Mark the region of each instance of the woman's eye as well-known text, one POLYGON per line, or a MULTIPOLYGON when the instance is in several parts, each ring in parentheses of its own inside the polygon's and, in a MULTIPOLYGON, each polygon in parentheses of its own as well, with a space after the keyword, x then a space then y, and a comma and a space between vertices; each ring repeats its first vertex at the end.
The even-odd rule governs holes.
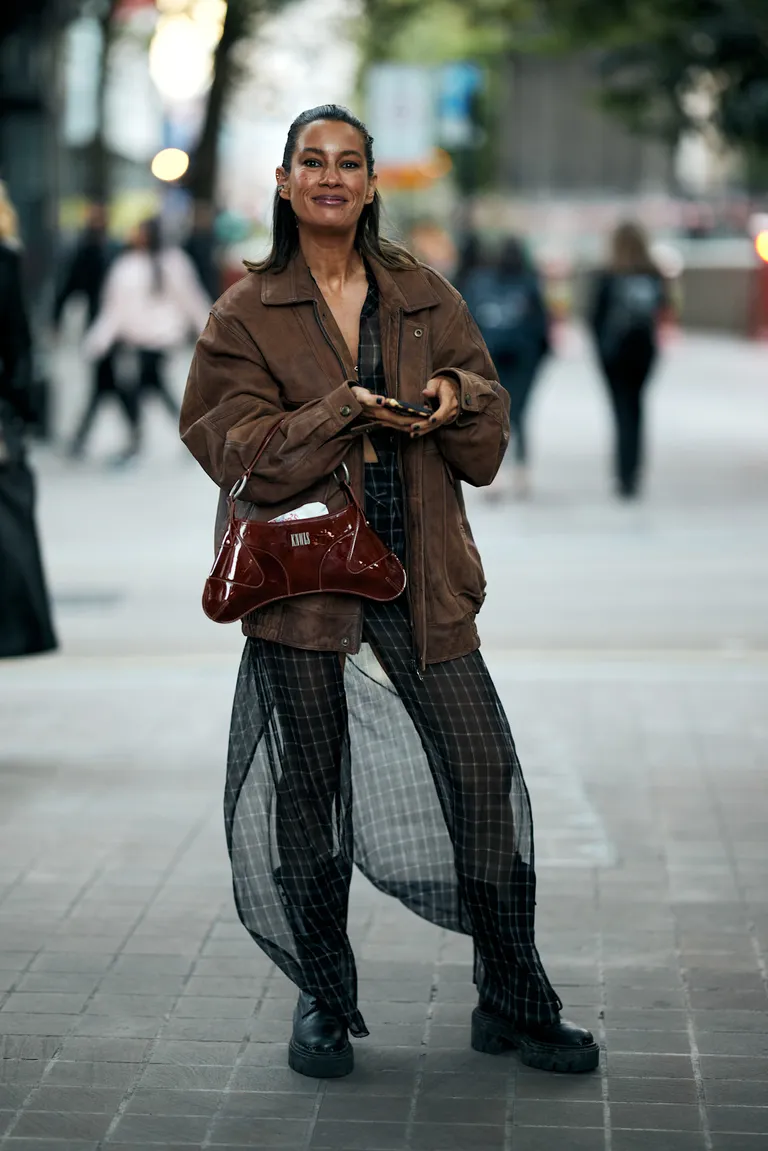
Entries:
POLYGON ((360 163, 353 161, 345 161, 342 166, 348 168, 356 169, 360 167, 360 163))
POLYGON ((305 166, 319 166, 319 161, 311 158, 304 161, 305 166))

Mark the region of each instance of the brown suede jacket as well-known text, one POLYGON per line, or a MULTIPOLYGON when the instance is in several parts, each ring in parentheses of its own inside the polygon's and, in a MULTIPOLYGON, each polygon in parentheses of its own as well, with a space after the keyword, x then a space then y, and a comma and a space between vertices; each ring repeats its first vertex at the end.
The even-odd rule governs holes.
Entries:
MULTIPOLYGON (((371 425, 351 390, 356 377, 347 346, 301 254, 282 274, 250 272, 217 301, 196 347, 185 392, 180 420, 182 440, 221 490, 216 531, 221 532, 227 492, 250 465, 269 428, 289 413, 255 468, 238 513, 266 521, 309 501, 324 501, 332 512, 344 504, 332 472, 345 460, 355 492, 362 500, 364 480, 363 434, 371 425)), ((419 403, 427 381, 437 373, 453 379, 459 388, 460 413, 455 422, 414 441, 403 435, 402 462, 406 509, 408 593, 414 629, 414 656, 419 667, 464 655, 480 646, 474 620, 486 594, 483 570, 465 513, 461 481, 480 487, 493 481, 509 439, 508 400, 483 341, 460 295, 436 272, 423 264, 397 270, 370 262, 379 288, 383 363, 390 394, 419 403)), ((357 653, 362 635, 362 600, 349 596, 321 594, 278 601, 244 618, 244 633, 304 649, 357 653)))

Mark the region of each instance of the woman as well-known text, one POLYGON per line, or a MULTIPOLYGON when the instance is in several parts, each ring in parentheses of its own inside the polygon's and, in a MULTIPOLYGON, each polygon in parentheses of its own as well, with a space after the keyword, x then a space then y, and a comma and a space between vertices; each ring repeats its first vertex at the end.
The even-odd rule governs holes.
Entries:
POLYGON ((357 1002, 355 964, 345 927, 353 859, 372 882, 436 924, 474 935, 480 1004, 473 1016, 473 1044, 482 1051, 519 1047, 526 1062, 555 1070, 588 1070, 597 1064, 597 1047, 590 1033, 560 1020, 560 1001, 546 977, 534 944, 534 875, 530 807, 509 727, 481 656, 474 618, 484 596, 483 572, 464 512, 460 481, 487 485, 498 468, 509 435, 505 394, 493 378, 491 361, 462 300, 443 278, 379 236, 379 206, 370 135, 348 110, 329 104, 304 113, 292 124, 277 177, 272 252, 218 301, 196 349, 182 408, 181 437, 210 476, 226 492, 246 470, 270 431, 279 423, 244 492, 248 515, 268 521, 308 502, 321 501, 334 511, 345 503, 333 473, 345 462, 372 527, 406 563, 409 594, 382 606, 351 596, 318 595, 277 601, 244 619, 247 638, 234 702, 225 799, 226 824, 238 912, 255 941, 300 988, 288 1061, 298 1072, 325 1078, 349 1073, 353 1061, 348 1036, 368 1034, 357 1002), (382 405, 395 392, 402 400, 434 404, 432 417, 407 418, 382 405))
POLYGON ((525 419, 528 402, 542 360, 549 350, 549 319, 537 276, 531 268, 520 239, 508 238, 502 246, 497 259, 488 266, 478 259, 463 275, 460 288, 470 310, 479 327, 499 375, 499 380, 510 396, 510 422, 514 440, 514 462, 513 493, 521 499, 529 495, 528 450, 525 419))
POLYGON ((133 441, 124 458, 136 456, 140 448, 140 402, 145 393, 155 393, 174 417, 178 418, 178 405, 161 375, 166 353, 184 341, 193 329, 196 335, 207 323, 210 302, 204 294, 189 256, 179 248, 164 246, 160 221, 154 218, 145 221, 138 227, 132 248, 116 258, 108 274, 104 288, 100 312, 85 339, 85 354, 96 360, 102 359, 115 345, 122 344, 135 351, 138 357, 138 382, 133 394, 134 418, 133 441))
POLYGON ((630 500, 639 494, 642 465, 643 394, 657 354, 657 326, 667 302, 665 282, 650 254, 645 233, 639 225, 630 222, 619 225, 612 236, 610 266, 598 274, 593 290, 589 319, 595 338, 597 351, 608 388, 616 429, 614 464, 618 496, 630 500))
POLYGON ((35 522, 35 479, 26 461, 25 432, 36 420, 32 383, 32 341, 21 289, 18 229, 15 211, 0 182, 0 658, 49 652, 57 646, 40 554, 35 522))

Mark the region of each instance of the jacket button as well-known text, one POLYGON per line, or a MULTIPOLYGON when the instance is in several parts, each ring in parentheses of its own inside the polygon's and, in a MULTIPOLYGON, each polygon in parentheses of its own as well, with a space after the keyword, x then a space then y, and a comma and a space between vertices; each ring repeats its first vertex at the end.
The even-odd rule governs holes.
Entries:
POLYGON ((343 405, 340 410, 340 414, 344 417, 348 417, 351 413, 351 407, 347 405, 343 405))
POLYGON ((348 647, 350 642, 348 638, 344 637, 341 641, 341 646, 344 647, 348 647))
POLYGON ((464 397, 464 403, 466 404, 470 404, 472 400, 471 394, 467 393, 464 397))
POLYGON ((416 328, 414 331, 414 336, 417 337, 421 337, 423 334, 423 329, 421 328, 416 328))

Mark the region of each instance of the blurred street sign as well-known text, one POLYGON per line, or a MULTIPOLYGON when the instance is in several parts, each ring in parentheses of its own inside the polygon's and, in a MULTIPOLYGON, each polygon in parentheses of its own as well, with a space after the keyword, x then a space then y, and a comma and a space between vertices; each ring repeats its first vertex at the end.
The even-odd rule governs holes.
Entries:
POLYGON ((434 113, 434 85, 433 70, 423 66, 385 63, 372 66, 367 74, 367 123, 374 140, 374 153, 379 167, 417 165, 428 163, 432 155, 435 142, 434 113))
POLYGON ((473 115, 474 98, 483 86, 483 73, 481 68, 472 62, 456 61, 444 65, 439 71, 437 109, 439 142, 448 149, 468 148, 473 146, 478 132, 478 126, 473 115))

